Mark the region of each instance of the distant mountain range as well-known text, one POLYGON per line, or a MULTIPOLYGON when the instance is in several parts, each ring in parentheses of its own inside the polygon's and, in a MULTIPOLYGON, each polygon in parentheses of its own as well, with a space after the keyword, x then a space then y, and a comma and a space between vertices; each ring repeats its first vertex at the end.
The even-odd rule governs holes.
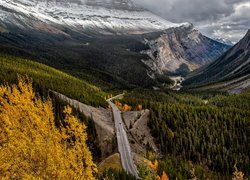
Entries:
POLYGON ((228 39, 220 38, 218 38, 213 39, 221 43, 226 44, 230 46, 232 46, 236 44, 228 39))
POLYGON ((184 85, 188 85, 192 88, 210 89, 211 88, 215 89, 224 90, 233 93, 238 93, 247 89, 250 89, 250 29, 243 39, 239 42, 233 47, 212 63, 205 67, 200 69, 189 76, 187 80, 184 83, 184 85))
POLYGON ((135 5, 132 1, 126 0, 109 0, 105 1, 101 0, 74 0, 70 1, 62 0, 0 0, 0 52, 15 55, 27 57, 38 60, 40 62, 70 73, 81 78, 86 78, 93 72, 95 77, 101 78, 104 81, 110 81, 125 85, 136 85, 148 87, 157 86, 171 82, 166 75, 182 75, 194 70, 201 66, 211 62, 227 50, 230 46, 218 42, 206 37, 199 32, 189 23, 182 23, 178 24, 170 22, 142 8, 135 5))

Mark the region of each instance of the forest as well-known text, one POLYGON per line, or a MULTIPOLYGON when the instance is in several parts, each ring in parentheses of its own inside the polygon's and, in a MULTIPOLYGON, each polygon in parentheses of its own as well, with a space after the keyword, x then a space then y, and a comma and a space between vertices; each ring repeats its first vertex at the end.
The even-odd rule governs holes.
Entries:
POLYGON ((70 179, 86 179, 93 180, 97 172, 96 164, 92 161, 92 155, 86 143, 87 138, 86 129, 86 125, 72 115, 72 109, 66 105, 63 111, 64 116, 60 125, 55 126, 55 119, 51 100, 44 100, 37 96, 33 89, 31 80, 24 77, 19 77, 17 85, 0 85, 0 131, 0 179, 63 179, 66 177, 70 179))
POLYGON ((0 83, 17 83, 17 75, 24 76, 30 76, 33 80, 33 85, 36 92, 43 97, 47 97, 49 93, 49 90, 53 90, 59 92, 72 98, 78 100, 82 102, 96 107, 101 106, 105 107, 108 105, 102 97, 105 93, 99 88, 83 80, 70 75, 63 72, 42 64, 35 62, 31 60, 8 55, 0 54, 0 83))
MULTIPOLYGON (((250 141, 249 139, 250 135, 250 92, 246 92, 236 95, 230 95, 226 93, 216 92, 176 92, 168 90, 162 90, 154 91, 149 89, 135 88, 133 90, 129 89, 125 89, 125 98, 115 103, 127 105, 131 110, 138 110, 138 107, 150 110, 150 117, 149 126, 161 153, 151 157, 144 157, 153 162, 157 161, 157 168, 152 171, 147 167, 140 167, 142 177, 159 177, 163 176, 165 172, 170 179, 191 179, 195 177, 199 179, 232 179, 233 173, 237 173, 245 177, 249 178, 250 174, 250 161, 249 157, 250 141)), ((34 101, 31 97, 31 103, 34 107, 36 118, 48 112, 56 126, 45 127, 51 130, 51 133, 57 133, 56 137, 62 140, 64 136, 58 134, 58 130, 62 129, 66 126, 65 115, 68 111, 68 117, 76 118, 85 125, 84 130, 86 139, 83 140, 87 145, 89 150, 92 154, 91 159, 91 163, 100 161, 100 151, 97 140, 95 127, 92 119, 84 116, 74 109, 65 111, 66 103, 62 102, 49 94, 49 90, 52 89, 82 102, 96 107, 101 106, 105 108, 108 106, 103 97, 111 93, 116 94, 121 93, 122 89, 113 89, 109 92, 104 92, 99 88, 81 79, 76 78, 65 73, 52 68, 26 59, 5 55, 0 55, 0 81, 2 85, 1 103, 3 99, 7 97, 6 92, 10 97, 10 101, 19 96, 12 96, 10 92, 15 92, 20 96, 19 101, 22 100, 20 90, 24 89, 29 92, 26 96, 29 97, 29 93, 39 99, 34 101), (32 77, 32 84, 33 88, 31 93, 31 84, 23 83, 27 87, 23 87, 19 82, 21 77, 28 77, 32 77), (11 86, 8 85, 13 83, 17 84, 21 87, 11 86), (35 103, 39 101, 40 105, 35 103), (39 112, 38 108, 43 110, 39 112)), ((119 171, 111 169, 97 175, 93 169, 91 177, 99 179, 106 178, 135 179, 124 171, 119 171)), ((74 149, 65 149, 57 140, 58 146, 58 159, 54 162, 65 161, 62 157, 64 152, 72 153, 74 149)), ((30 167, 34 168, 33 164, 24 164, 24 166, 19 170, 33 176, 32 172, 28 172, 26 168, 30 167)), ((0 173, 6 170, 9 164, 2 163, 0 167, 0 173)), ((41 158, 45 158, 42 151, 47 151, 46 146, 44 149, 34 150, 41 155, 41 158)), ((9 108, 8 104, 1 104, 0 109, 9 108)), ((23 149, 33 148, 27 145, 19 144, 23 149)), ((5 153, 7 155, 10 149, 2 149, 1 154, 5 153)), ((34 127, 41 126, 40 122, 35 122, 34 127)), ((51 158, 55 158, 53 152, 49 151, 51 158)), ((64 168, 67 169, 70 165, 66 163, 64 168)), ((14 101, 19 105, 23 104, 22 102, 14 101)), ((10 161, 5 159, 0 159, 3 162, 10 161)), ((21 161, 26 163, 27 159, 21 159, 21 161)), ((49 173, 53 174, 55 170, 52 169, 49 173)), ((6 115, 1 115, 0 117, 4 119, 6 115)), ((1 139, 0 144, 6 143, 1 139)), ((35 132, 31 131, 37 139, 35 132)), ((24 112, 30 112, 26 108, 24 112)), ((51 136, 51 142, 55 142, 51 136)), ((38 149, 39 145, 33 147, 38 149)), ((18 113, 24 113, 18 111, 14 111, 18 113)), ((0 126, 5 126, 5 124, 0 124, 0 126)), ((149 148, 148 153, 152 153, 149 148)), ((72 178, 75 172, 72 172, 72 178)), ((72 158, 76 158, 72 154, 72 158)), ((8 173, 4 176, 8 177, 8 173)), ((46 159, 41 159, 45 162, 46 159)))
POLYGON ((250 142, 249 138, 250 132, 250 93, 246 92, 242 94, 234 95, 228 95, 224 93, 189 93, 181 92, 179 93, 170 91, 166 92, 154 92, 143 89, 139 89, 127 94, 125 98, 121 101, 136 107, 136 104, 142 104, 144 108, 150 109, 150 118, 149 125, 151 132, 155 138, 163 156, 158 159, 160 159, 159 168, 159 173, 164 171, 169 173, 170 178, 186 179, 191 178, 191 170, 194 169, 193 173, 200 179, 210 178, 215 179, 229 179, 236 168, 244 173, 248 178, 250 174, 250 161, 249 157, 250 142))

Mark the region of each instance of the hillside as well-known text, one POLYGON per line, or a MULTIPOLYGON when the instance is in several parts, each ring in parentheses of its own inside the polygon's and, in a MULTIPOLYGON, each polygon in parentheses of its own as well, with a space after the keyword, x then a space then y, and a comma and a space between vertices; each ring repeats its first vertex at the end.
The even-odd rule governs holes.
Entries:
POLYGON ((18 0, 11 1, 3 0, 0 4, 0 52, 30 58, 83 79, 109 90, 115 88, 129 88, 137 86, 150 87, 150 88, 172 83, 166 75, 167 72, 180 74, 193 70, 207 63, 212 61, 223 53, 229 47, 201 35, 190 23, 173 23, 154 14, 142 8, 136 6, 130 1, 119 0, 105 1, 97 1, 74 0, 74 1, 18 0), (199 46, 200 48, 198 52, 192 50, 199 46))
MULTIPOLYGON (((148 125, 155 140, 155 142, 161 153, 159 160, 159 171, 166 171, 171 179, 191 179, 195 176, 198 179, 232 179, 232 174, 235 170, 235 164, 239 170, 244 173, 245 178, 249 178, 250 172, 249 165, 250 163, 248 150, 249 148, 249 142, 248 133, 250 125, 250 113, 248 109, 250 108, 250 93, 248 92, 235 95, 212 94, 211 92, 199 93, 172 92, 154 91, 143 89, 138 89, 129 92, 121 102, 136 106, 136 104, 140 104, 144 107, 150 110, 150 116, 148 125)), ((151 155, 152 151, 149 151, 146 157, 154 161, 157 158, 151 155)))
POLYGON ((109 34, 138 34, 159 31, 172 27, 177 27, 181 25, 170 22, 152 13, 151 12, 135 6, 132 1, 123 2, 123 0, 107 1, 85 1, 79 0, 75 1, 31 0, 33 1, 25 0, 15 0, 11 1, 3 0, 0 3, 1 16, 0 17, 0 25, 4 27, 15 27, 32 30, 38 30, 57 34, 68 35, 67 31, 65 31, 65 28, 81 33, 90 34, 96 33, 109 34))
POLYGON ((202 68, 194 73, 189 75, 183 84, 191 88, 200 88, 205 89, 210 88, 223 90, 234 93, 238 93, 242 91, 250 88, 250 33, 250 29, 243 39, 233 47, 225 53, 215 61, 207 66, 202 68))
POLYGON ((230 180, 250 180, 250 29, 241 41, 243 31, 250 26, 248 15, 250 4, 245 0, 230 0, 207 2, 207 1, 167 0, 0 0, 0 179, 45 179, 116 180, 167 180, 171 179, 186 180, 230 180), (232 45, 230 41, 239 42, 232 45))
POLYGON ((53 113, 52 100, 48 99, 46 100, 36 95, 33 89, 32 84, 29 78, 19 77, 18 84, 6 85, 1 84, 0 89, 0 97, 1 101, 0 110, 0 155, 0 179, 48 179, 62 179, 66 177, 70 179, 93 179, 97 171, 96 166, 92 159, 92 155, 87 144, 87 140, 86 125, 80 121, 76 117, 72 115, 72 109, 66 106, 63 111, 64 117, 60 124, 56 125, 55 120, 55 114, 53 113))
POLYGON ((194 70, 204 65, 208 64, 212 62, 217 58, 224 52, 230 48, 230 46, 217 42, 203 35, 191 25, 187 26, 183 26, 176 28, 170 28, 167 30, 165 30, 161 36, 157 38, 146 42, 150 48, 142 53, 149 55, 150 59, 143 62, 149 66, 152 70, 162 74, 162 73, 182 75, 194 70))
POLYGON ((17 75, 26 75, 33 79, 35 89, 45 96, 47 96, 50 89, 64 94, 68 96, 90 105, 97 106, 101 105, 102 106, 106 106, 106 102, 101 97, 102 91, 98 88, 82 80, 76 78, 67 74, 45 65, 25 59, 12 56, 4 55, 0 54, 0 82, 11 83, 16 82, 17 79, 17 75))

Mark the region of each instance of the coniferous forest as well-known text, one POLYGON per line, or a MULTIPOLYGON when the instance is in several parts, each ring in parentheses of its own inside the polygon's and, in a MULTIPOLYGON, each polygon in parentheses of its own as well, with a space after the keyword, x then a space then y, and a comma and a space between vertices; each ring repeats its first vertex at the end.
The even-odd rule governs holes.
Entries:
POLYGON ((250 2, 246 0, 217 0, 211 1, 197 0, 17 0, 0 0, 0 179, 81 180, 250 180, 250 15, 250 2))
MULTIPOLYGON (((163 90, 153 91, 149 89, 139 89, 127 90, 124 98, 120 100, 121 104, 125 104, 129 105, 129 109, 136 110, 139 104, 141 108, 150 110, 150 116, 148 126, 161 153, 153 158, 145 157, 153 162, 157 159, 157 167, 153 173, 147 168, 147 172, 145 178, 151 178, 166 173, 170 179, 188 179, 196 177, 200 179, 231 179, 234 172, 240 172, 244 173, 244 177, 249 177, 250 171, 250 161, 249 156, 250 142, 249 138, 250 134, 250 93, 246 92, 236 95, 229 95, 225 93, 213 92, 176 92, 169 90, 163 90)), ((64 117, 64 108, 68 104, 48 93, 50 89, 54 89, 90 105, 107 107, 103 96, 104 92, 90 84, 49 67, 23 59, 10 56, 1 55, 1 74, 9 73, 9 76, 1 76, 1 82, 6 85, 13 82, 18 82, 17 77, 28 76, 32 78, 32 82, 36 95, 41 96, 45 101, 50 96, 53 107, 54 119, 56 127, 65 126, 64 117), (32 66, 34 70, 28 68, 32 66)), ((96 129, 92 119, 86 117, 73 108, 73 114, 86 125, 86 143, 92 154, 93 159, 96 163, 101 161, 100 150, 96 136, 97 134, 96 129)), ((97 179, 102 179, 106 178, 111 179, 135 179, 132 175, 128 174, 124 171, 112 169, 107 169, 103 172, 95 175, 97 179)), ((118 89, 111 89, 109 93, 117 94, 122 91, 118 89)), ((2 97, 4 100, 5 96, 3 93, 2 97)), ((147 153, 152 153, 149 149, 147 153)))
POLYGON ((250 96, 249 92, 237 95, 230 95, 215 93, 211 94, 207 93, 193 93, 159 92, 153 93, 146 90, 137 90, 129 94, 122 102, 134 105, 138 104, 142 104, 150 110, 150 120, 148 125, 163 155, 159 164, 159 171, 164 171, 168 172, 171 178, 179 177, 181 179, 191 178, 190 169, 194 168, 196 176, 201 179, 208 178, 218 179, 225 178, 230 178, 236 168, 242 171, 248 176, 250 172, 250 161, 249 157, 250 142, 249 138, 250 132, 250 96), (145 102, 143 99, 147 99, 145 102))

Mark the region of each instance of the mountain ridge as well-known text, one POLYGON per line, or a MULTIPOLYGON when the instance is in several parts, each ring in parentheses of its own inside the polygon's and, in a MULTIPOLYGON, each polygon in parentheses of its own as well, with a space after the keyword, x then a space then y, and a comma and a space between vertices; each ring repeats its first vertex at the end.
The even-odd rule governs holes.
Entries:
POLYGON ((70 7, 70 4, 84 5, 93 6, 99 6, 109 8, 123 9, 130 10, 144 10, 143 8, 135 4, 133 1, 129 0, 71 0, 70 2, 66 0, 13 0, 13 2, 19 3, 30 6, 36 6, 40 3, 42 2, 46 4, 46 7, 49 7, 55 5, 59 6, 70 7))
POLYGON ((104 34, 139 34, 163 30, 172 27, 177 27, 187 23, 176 24, 168 21, 158 16, 157 16, 146 10, 138 9, 128 9, 129 8, 120 9, 115 7, 117 6, 106 8, 105 4, 96 6, 87 4, 65 3, 64 5, 56 6, 56 1, 31 1, 35 4, 30 5, 26 5, 25 1, 21 0, 12 1, 4 0, 0 2, 0 23, 2 26, 7 28, 11 24, 16 26, 16 27, 51 31, 55 29, 59 31, 63 31, 65 27, 81 33, 83 31, 92 31, 104 34))
POLYGON ((220 88, 228 91, 233 93, 237 93, 245 90, 250 88, 250 33, 249 29, 245 36, 234 46, 226 52, 220 57, 215 61, 207 66, 190 75, 184 83, 184 85, 192 86, 196 86, 200 87, 214 84, 218 90, 220 88))
POLYGON ((176 28, 171 28, 165 31, 158 39, 146 42, 150 48, 149 50, 143 52, 151 57, 151 60, 143 61, 152 69, 156 69, 161 75, 165 72, 169 74, 186 74, 202 66, 210 63, 224 52, 231 47, 222 43, 213 40, 203 35, 197 30, 192 26, 183 26, 176 28))
POLYGON ((236 43, 229 40, 230 39, 225 39, 220 37, 219 38, 215 38, 214 40, 219 42, 230 46, 234 46, 236 43))
MULTIPOLYGON (((94 71, 101 72, 101 78, 111 77, 123 84, 137 85, 145 87, 156 87, 171 83, 167 76, 170 74, 185 74, 205 64, 210 62, 221 54, 227 46, 224 46, 202 35, 189 23, 182 23, 178 24, 170 22, 146 10, 138 9, 117 9, 113 6, 108 8, 104 7, 105 5, 92 2, 92 5, 86 5, 85 1, 76 0, 70 3, 67 1, 37 1, 17 0, 13 1, 3 0, 0 3, 0 27, 1 31, 0 38, 1 51, 12 53, 17 51, 19 55, 28 54, 32 56, 34 55, 36 60, 47 65, 72 73, 80 77, 94 71), (151 42, 159 42, 162 46, 151 46, 151 42), (200 52, 193 51, 194 47, 202 47, 200 52), (201 62, 196 61, 198 57, 203 57, 201 62), (135 72, 137 76, 130 75, 131 71, 135 72), (204 56, 202 55, 202 51, 206 52, 204 56), (149 43, 145 44, 145 38, 149 43), (160 58, 154 58, 155 55, 160 58)), ((120 2, 125 2, 126 7, 131 1, 106 1, 111 3, 120 2)))

